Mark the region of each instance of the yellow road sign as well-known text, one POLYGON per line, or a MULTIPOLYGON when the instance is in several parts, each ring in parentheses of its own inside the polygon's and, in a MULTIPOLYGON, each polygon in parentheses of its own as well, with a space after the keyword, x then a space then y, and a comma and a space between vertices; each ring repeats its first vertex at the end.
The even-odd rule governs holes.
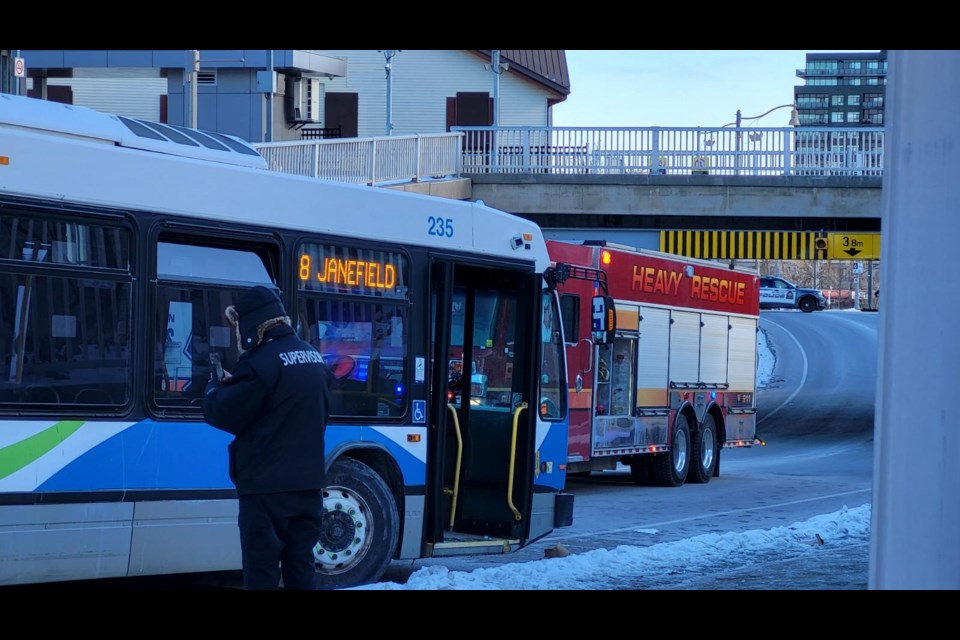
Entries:
POLYGON ((819 260, 827 259, 827 238, 825 233, 819 232, 749 231, 709 231, 663 230, 660 234, 660 251, 691 257, 710 259, 764 259, 819 260))
POLYGON ((691 257, 710 259, 775 259, 798 260, 877 260, 880 256, 880 233, 799 232, 777 231, 713 231, 661 230, 660 235, 660 251, 691 257))
POLYGON ((828 237, 829 241, 828 250, 828 259, 839 260, 874 260, 880 258, 880 234, 874 233, 829 233, 828 237))

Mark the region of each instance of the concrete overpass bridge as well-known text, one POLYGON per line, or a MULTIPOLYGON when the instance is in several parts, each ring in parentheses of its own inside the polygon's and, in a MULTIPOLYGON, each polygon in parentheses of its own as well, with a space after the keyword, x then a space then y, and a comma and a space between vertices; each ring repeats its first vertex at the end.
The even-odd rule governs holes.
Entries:
POLYGON ((665 231, 697 231, 740 232, 747 231, 879 234, 881 179, 876 177, 842 176, 820 177, 728 176, 659 176, 631 175, 612 176, 513 174, 472 174, 472 197, 492 206, 532 219, 553 236, 578 239, 585 234, 606 233, 607 239, 654 248, 665 231))
POLYGON ((549 237, 569 239, 600 239, 706 258, 780 259, 869 259, 879 257, 880 207, 884 141, 882 128, 546 128, 462 127, 449 134, 257 144, 274 169, 327 178, 473 200, 535 220, 549 237))

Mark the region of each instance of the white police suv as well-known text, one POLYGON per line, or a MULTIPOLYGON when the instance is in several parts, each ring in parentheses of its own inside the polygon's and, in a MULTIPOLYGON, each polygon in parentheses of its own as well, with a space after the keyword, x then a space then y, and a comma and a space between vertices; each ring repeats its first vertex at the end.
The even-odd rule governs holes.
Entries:
POLYGON ((799 309, 804 312, 810 312, 825 309, 826 300, 821 291, 797 287, 796 285, 780 277, 764 276, 760 278, 760 309, 799 309))

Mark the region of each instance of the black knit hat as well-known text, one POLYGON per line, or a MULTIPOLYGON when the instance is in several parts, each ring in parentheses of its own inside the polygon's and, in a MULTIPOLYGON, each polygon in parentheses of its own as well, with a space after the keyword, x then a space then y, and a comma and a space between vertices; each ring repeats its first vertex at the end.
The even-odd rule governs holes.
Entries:
POLYGON ((234 306, 236 314, 239 318, 238 322, 242 343, 242 348, 249 349, 257 343, 257 329, 262 323, 275 318, 286 316, 286 311, 281 301, 275 292, 263 286, 255 286, 243 294, 234 306))

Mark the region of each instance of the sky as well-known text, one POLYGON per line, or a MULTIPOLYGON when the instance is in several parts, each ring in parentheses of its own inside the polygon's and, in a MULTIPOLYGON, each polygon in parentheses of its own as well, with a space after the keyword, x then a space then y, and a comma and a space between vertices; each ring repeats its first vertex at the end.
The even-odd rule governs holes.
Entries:
MULTIPOLYGON (((718 127, 735 122, 737 109, 741 110, 743 118, 760 116, 772 108, 793 103, 794 87, 805 83, 795 73, 806 66, 806 53, 879 52, 871 49, 845 50, 821 50, 565 50, 572 90, 567 99, 553 108, 554 126, 631 127, 718 127)), ((788 125, 791 111, 785 107, 755 120, 744 120, 742 126, 782 127, 788 125)))
MULTIPOLYGON (((670 576, 671 583, 676 583, 677 566, 682 566, 691 574, 698 574, 698 569, 713 570, 727 563, 734 565, 741 564, 745 555, 773 554, 780 558, 815 553, 815 545, 829 542, 831 546, 869 544, 871 505, 867 504, 813 517, 790 526, 734 532, 705 534, 682 540, 645 546, 622 545, 612 549, 599 549, 567 556, 481 568, 471 571, 454 571, 438 565, 426 566, 411 574, 405 583, 383 582, 357 587, 351 590, 507 590, 610 589, 612 584, 629 584, 640 576, 646 581, 655 583, 657 575, 670 576)), ((761 331, 758 338, 758 389, 765 387, 771 378, 776 358, 768 345, 765 332, 761 331)), ((638 529, 637 533, 653 535, 659 533, 653 529, 638 529)))

